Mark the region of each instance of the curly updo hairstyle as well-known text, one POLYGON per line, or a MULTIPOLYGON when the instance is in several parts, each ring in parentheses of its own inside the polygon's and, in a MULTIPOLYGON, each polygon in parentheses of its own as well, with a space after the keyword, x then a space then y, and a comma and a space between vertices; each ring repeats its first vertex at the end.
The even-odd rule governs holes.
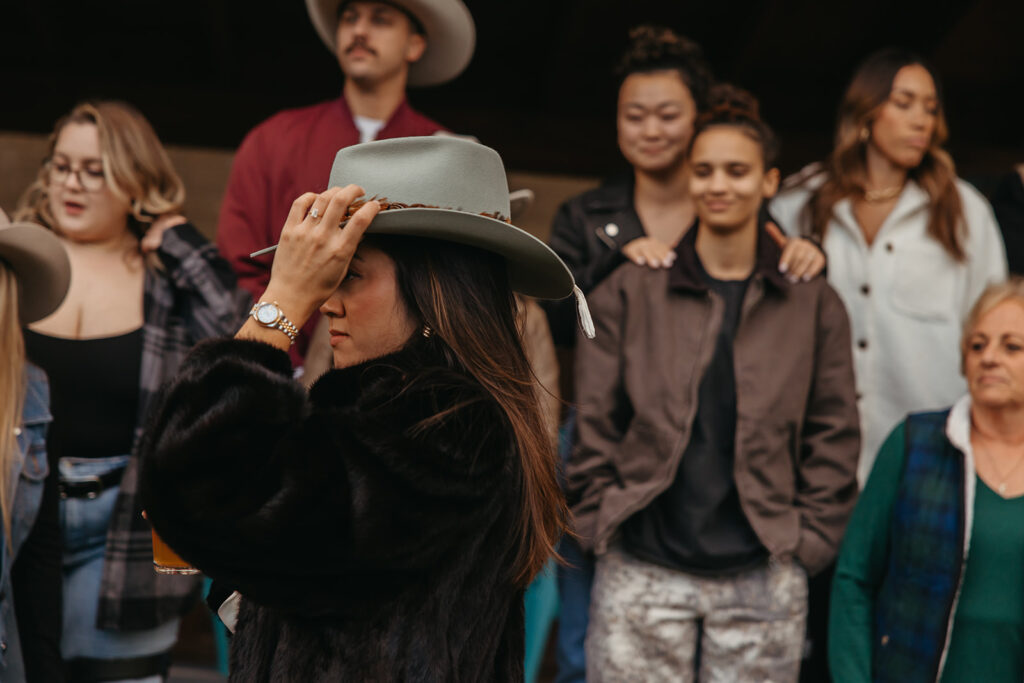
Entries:
POLYGON ((694 143, 701 134, 711 128, 721 126, 735 127, 760 145, 765 170, 773 168, 777 160, 780 147, 778 138, 769 126, 761 119, 758 100, 749 92, 730 84, 722 84, 714 85, 709 94, 708 107, 699 114, 694 126, 694 131, 687 154, 691 154, 694 143))
POLYGON ((651 25, 642 25, 631 29, 629 36, 630 42, 615 71, 618 89, 630 75, 669 70, 677 72, 689 90, 699 113, 708 106, 708 96, 714 81, 711 70, 699 45, 666 27, 651 25))

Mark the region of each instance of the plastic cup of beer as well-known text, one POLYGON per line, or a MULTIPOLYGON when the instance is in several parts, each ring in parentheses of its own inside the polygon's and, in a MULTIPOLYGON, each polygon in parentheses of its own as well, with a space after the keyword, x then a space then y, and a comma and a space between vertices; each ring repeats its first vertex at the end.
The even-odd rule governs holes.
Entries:
POLYGON ((152 530, 153 564, 156 572, 162 574, 192 575, 200 573, 199 570, 194 568, 182 559, 164 542, 160 538, 154 529, 152 530))

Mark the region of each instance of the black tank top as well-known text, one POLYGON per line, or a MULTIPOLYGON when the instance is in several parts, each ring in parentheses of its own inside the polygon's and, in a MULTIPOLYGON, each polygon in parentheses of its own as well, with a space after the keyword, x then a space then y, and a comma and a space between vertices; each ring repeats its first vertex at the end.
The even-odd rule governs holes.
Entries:
POLYGON ((47 438, 47 446, 52 460, 62 457, 105 457, 130 454, 137 420, 142 350, 142 328, 122 335, 91 339, 70 339, 45 335, 26 329, 24 336, 28 358, 46 371, 50 384, 52 421, 47 438))

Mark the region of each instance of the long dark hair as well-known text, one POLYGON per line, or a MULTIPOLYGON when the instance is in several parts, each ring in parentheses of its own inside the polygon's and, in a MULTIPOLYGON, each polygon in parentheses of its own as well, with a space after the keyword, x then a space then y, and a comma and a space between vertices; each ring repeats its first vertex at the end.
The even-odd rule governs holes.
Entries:
POLYGON ((965 258, 961 228, 966 229, 963 217, 961 200, 956 185, 955 167, 951 157, 942 147, 949 134, 943 110, 941 83, 935 70, 921 57, 905 49, 888 48, 873 53, 857 69, 845 93, 840 107, 834 149, 827 162, 827 180, 815 193, 810 204, 812 232, 817 238, 822 238, 831 219, 833 206, 842 198, 863 196, 866 177, 866 146, 869 142, 863 132, 889 99, 896 74, 906 66, 919 65, 928 71, 936 87, 938 105, 934 133, 920 164, 907 174, 929 194, 930 206, 927 233, 939 242, 954 259, 961 261, 965 258))
POLYGON ((476 248, 440 240, 392 236, 369 236, 365 242, 386 252, 394 261, 399 289, 410 313, 433 331, 428 341, 439 349, 448 366, 470 374, 500 406, 512 430, 521 465, 521 504, 516 525, 520 542, 512 566, 512 575, 524 588, 555 552, 556 543, 568 527, 569 511, 557 482, 557 457, 540 409, 534 376, 522 346, 516 301, 509 284, 505 262, 501 257, 476 248))

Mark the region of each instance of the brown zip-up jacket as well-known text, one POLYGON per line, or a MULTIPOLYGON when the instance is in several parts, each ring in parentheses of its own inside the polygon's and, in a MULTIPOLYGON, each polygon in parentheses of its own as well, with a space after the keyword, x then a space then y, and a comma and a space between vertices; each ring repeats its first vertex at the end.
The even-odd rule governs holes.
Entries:
MULTIPOLYGON (((758 243, 757 263, 742 306, 734 347, 737 412, 734 471, 741 506, 757 536, 774 558, 796 558, 812 574, 826 566, 835 556, 857 494, 856 472, 860 441, 848 317, 841 301, 822 276, 794 286, 777 272, 780 250, 762 230, 758 243)), ((590 294, 590 305, 597 331, 596 339, 577 345, 578 442, 567 469, 569 495, 582 545, 602 554, 625 519, 648 505, 671 485, 691 434, 699 384, 711 360, 723 313, 723 301, 704 284, 695 248, 697 227, 692 227, 679 244, 673 268, 659 271, 624 263, 590 294)))

